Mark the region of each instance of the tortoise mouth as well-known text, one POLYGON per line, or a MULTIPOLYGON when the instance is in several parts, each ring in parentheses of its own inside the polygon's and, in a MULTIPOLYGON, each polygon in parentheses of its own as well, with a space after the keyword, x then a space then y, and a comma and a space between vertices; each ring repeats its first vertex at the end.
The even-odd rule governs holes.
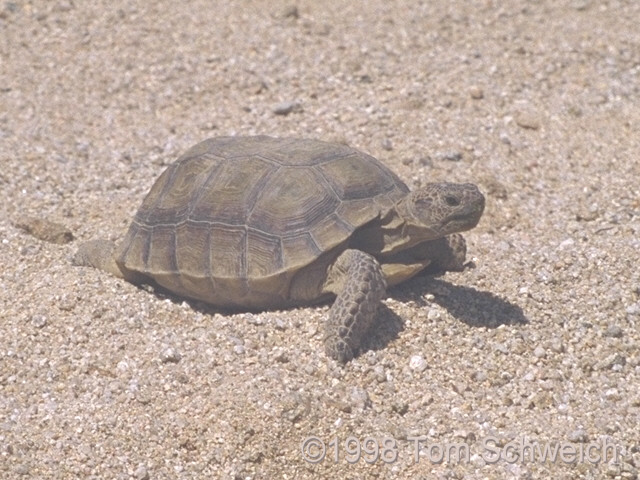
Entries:
POLYGON ((449 217, 442 222, 443 230, 446 230, 450 233, 454 233, 458 231, 462 231, 474 228, 478 224, 483 212, 482 208, 477 209, 469 209, 469 210, 449 217))
POLYGON ((485 204, 484 197, 478 190, 477 192, 478 198, 474 199, 476 201, 470 201, 458 212, 448 217, 444 223, 446 225, 453 224, 462 226, 464 230, 473 228, 477 225, 484 211, 485 204))

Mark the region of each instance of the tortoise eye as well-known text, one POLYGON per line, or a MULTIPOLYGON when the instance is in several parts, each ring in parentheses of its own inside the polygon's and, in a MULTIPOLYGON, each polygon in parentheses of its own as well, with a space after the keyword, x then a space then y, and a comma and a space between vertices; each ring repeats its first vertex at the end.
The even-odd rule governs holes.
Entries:
POLYGON ((445 197, 445 201, 449 207, 450 206, 453 207, 461 205, 460 204, 460 199, 454 196, 449 195, 445 197))

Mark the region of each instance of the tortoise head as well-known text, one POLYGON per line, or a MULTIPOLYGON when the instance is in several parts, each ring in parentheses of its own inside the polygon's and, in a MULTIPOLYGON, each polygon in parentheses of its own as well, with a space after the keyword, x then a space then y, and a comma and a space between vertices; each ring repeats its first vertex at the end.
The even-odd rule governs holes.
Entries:
POLYGON ((419 238, 423 241, 437 238, 454 233, 468 230, 476 226, 483 212, 485 204, 485 198, 479 190, 476 185, 468 183, 463 184, 447 183, 430 183, 419 189, 408 194, 398 205, 398 212, 403 219, 410 235, 415 239, 419 238))

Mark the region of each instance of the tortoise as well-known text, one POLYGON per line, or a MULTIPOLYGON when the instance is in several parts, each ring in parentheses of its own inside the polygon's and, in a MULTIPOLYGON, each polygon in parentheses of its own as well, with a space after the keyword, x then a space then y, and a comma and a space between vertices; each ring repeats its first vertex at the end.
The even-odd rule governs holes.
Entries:
POLYGON ((313 304, 335 297, 326 322, 325 349, 328 356, 343 363, 353 358, 373 320, 387 287, 409 279, 429 266, 444 270, 463 270, 466 252, 465 240, 458 233, 475 227, 484 211, 485 198, 474 184, 430 183, 413 192, 382 162, 349 146, 308 139, 257 137, 214 137, 193 146, 159 176, 140 206, 123 241, 117 246, 108 240, 94 240, 81 245, 74 258, 74 264, 97 267, 134 283, 154 283, 177 295, 199 300, 219 307, 248 310, 280 308, 313 304))

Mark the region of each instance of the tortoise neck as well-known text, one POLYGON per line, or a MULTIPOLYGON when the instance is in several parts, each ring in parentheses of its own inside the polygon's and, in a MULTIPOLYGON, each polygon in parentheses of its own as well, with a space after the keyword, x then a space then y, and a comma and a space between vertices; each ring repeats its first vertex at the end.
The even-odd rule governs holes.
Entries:
POLYGON ((409 248, 422 241, 420 238, 416 237, 414 230, 406 220, 401 208, 399 209, 400 204, 398 204, 386 212, 381 213, 380 217, 360 229, 352 239, 351 246, 365 251, 376 256, 386 256, 409 248))
POLYGON ((383 255, 393 254, 399 251, 407 249, 423 241, 417 230, 407 220, 406 212, 403 211, 403 202, 400 202, 385 215, 382 219, 380 229, 384 240, 384 244, 380 252, 383 255))

